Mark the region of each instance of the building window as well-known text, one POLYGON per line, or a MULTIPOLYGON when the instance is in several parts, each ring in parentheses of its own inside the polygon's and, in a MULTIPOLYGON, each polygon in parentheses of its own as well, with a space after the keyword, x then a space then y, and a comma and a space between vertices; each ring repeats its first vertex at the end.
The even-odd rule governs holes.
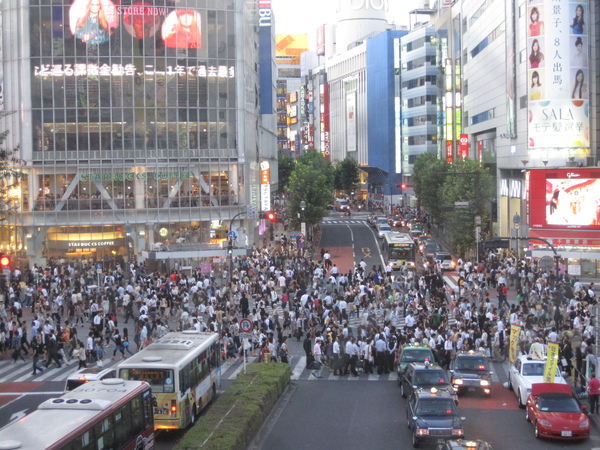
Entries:
POLYGON ((527 96, 525 95, 526 96, 521 96, 519 100, 520 109, 523 109, 527 107, 528 103, 527 96))

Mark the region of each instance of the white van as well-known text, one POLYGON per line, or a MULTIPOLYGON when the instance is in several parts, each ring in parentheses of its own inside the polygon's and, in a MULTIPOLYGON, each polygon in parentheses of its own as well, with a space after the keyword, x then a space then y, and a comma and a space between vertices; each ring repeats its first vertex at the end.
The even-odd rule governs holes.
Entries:
POLYGON ((349 211, 350 209, 349 203, 348 200, 344 199, 336 199, 336 202, 335 207, 337 211, 349 211))
POLYGON ((79 369, 70 375, 67 379, 64 391, 68 392, 84 384, 92 381, 103 380, 109 378, 116 378, 117 374, 115 368, 93 367, 79 369))

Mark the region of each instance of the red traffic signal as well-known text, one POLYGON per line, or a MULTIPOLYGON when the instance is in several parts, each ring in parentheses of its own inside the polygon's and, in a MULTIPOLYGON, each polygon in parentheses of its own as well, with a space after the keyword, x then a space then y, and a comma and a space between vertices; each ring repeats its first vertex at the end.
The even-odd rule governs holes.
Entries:
POLYGON ((269 221, 273 222, 276 222, 277 218, 276 214, 273 212, 268 212, 266 213, 266 217, 269 221))
POLYGON ((10 257, 6 255, 0 254, 0 266, 3 268, 10 266, 11 261, 10 257))
POLYGON ((402 183, 401 186, 402 189, 405 189, 407 187, 406 183, 402 183))

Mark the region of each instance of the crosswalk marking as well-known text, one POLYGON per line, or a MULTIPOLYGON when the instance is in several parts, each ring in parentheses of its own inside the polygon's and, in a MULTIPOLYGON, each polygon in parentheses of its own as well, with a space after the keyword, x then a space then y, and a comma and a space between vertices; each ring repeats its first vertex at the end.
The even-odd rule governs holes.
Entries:
POLYGON ((367 222, 364 220, 359 220, 345 219, 347 220, 342 219, 338 220, 339 219, 325 219, 321 222, 324 224, 364 224, 367 222))
MULTIPOLYGON (((304 357, 300 357, 298 363, 297 363, 292 371, 291 375, 291 379, 294 380, 298 380, 305 369, 306 365, 306 360, 307 360, 306 356, 302 356, 304 357)), ((292 358, 292 362, 294 359, 296 358, 292 358)))

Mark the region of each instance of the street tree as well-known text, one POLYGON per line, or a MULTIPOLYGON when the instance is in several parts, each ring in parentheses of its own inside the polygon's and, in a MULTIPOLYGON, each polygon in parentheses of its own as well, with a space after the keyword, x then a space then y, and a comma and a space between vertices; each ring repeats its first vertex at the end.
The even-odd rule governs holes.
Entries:
POLYGON ((434 223, 441 226, 449 238, 454 252, 462 256, 467 255, 474 247, 476 242, 475 231, 476 224, 475 220, 476 216, 480 216, 482 230, 488 229, 490 217, 488 206, 492 198, 493 192, 493 181, 488 169, 482 166, 478 161, 460 158, 452 164, 448 164, 433 155, 425 155, 416 159, 413 180, 416 192, 420 202, 428 211, 434 223), (469 205, 465 208, 454 208, 457 202, 469 205))
POLYGON ((359 181, 359 171, 357 161, 350 157, 347 157, 339 163, 335 168, 334 181, 334 189, 345 192, 346 194, 356 189, 356 187, 359 181))
POLYGON ((331 203, 334 177, 334 170, 330 162, 325 159, 322 154, 314 149, 308 149, 299 157, 291 174, 285 190, 287 199, 287 216, 293 229, 298 227, 302 221, 314 225, 319 223, 328 214, 327 205, 331 203), (306 204, 306 208, 302 212, 300 204, 303 200, 306 204))
POLYGON ((294 168, 295 164, 295 159, 291 156, 285 154, 279 151, 278 156, 278 178, 279 182, 278 187, 278 192, 283 193, 285 188, 287 185, 291 174, 294 168))
POLYGON ((415 160, 412 179, 414 191, 421 205, 427 209, 431 219, 435 223, 439 223, 442 218, 441 213, 441 204, 439 200, 439 193, 446 177, 442 174, 448 171, 449 164, 446 161, 438 159, 436 154, 430 153, 424 153, 415 160))
MULTIPOLYGON (((23 165, 23 161, 16 157, 19 151, 18 147, 14 149, 6 149, 4 144, 10 131, 6 130, 0 133, 0 222, 5 222, 10 214, 18 208, 20 201, 16 192, 24 175, 21 169, 23 165)), ((6 117, 11 112, 0 112, 0 118, 6 117)))

